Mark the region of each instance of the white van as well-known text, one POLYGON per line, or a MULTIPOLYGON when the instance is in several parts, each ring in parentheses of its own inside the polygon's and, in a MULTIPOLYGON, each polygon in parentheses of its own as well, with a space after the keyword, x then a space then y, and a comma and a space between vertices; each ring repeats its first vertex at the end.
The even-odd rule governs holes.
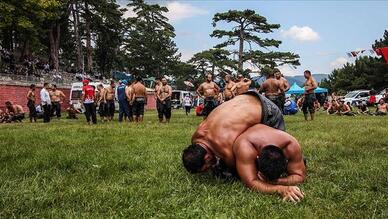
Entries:
MULTIPOLYGON (((70 94, 70 104, 74 104, 74 107, 77 109, 81 110, 81 112, 85 112, 84 111, 82 104, 81 105, 82 89, 83 85, 82 82, 74 82, 76 83, 72 83, 70 94)), ((99 82, 90 82, 89 85, 94 86, 96 90, 99 84, 103 84, 104 88, 106 88, 110 85, 105 83, 99 82)), ((116 97, 115 99, 115 108, 117 112, 118 110, 118 102, 116 97)), ((117 91, 116 89, 116 95, 115 95, 117 98, 117 91)))
POLYGON ((183 104, 184 97, 188 94, 193 98, 193 97, 195 93, 190 91, 177 90, 173 90, 172 92, 171 101, 172 108, 176 109, 180 108, 184 108, 183 107, 184 102, 183 104))

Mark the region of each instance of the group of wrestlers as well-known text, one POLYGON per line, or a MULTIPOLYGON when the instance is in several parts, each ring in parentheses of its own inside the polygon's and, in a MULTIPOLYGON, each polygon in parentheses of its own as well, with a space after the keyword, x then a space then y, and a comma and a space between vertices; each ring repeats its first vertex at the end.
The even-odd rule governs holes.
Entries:
MULTIPOLYGON (((217 105, 217 97, 220 89, 212 80, 211 75, 207 75, 206 81, 196 90, 205 100, 204 119, 192 136, 191 144, 182 153, 183 164, 188 172, 193 173, 212 171, 216 177, 240 179, 249 189, 264 193, 277 193, 286 201, 298 202, 304 198, 304 194, 297 185, 305 181, 306 173, 305 159, 302 154, 301 146, 295 138, 286 132, 282 112, 284 101, 284 93, 290 87, 278 70, 269 75, 268 79, 262 85, 259 90, 249 90, 250 81, 239 75, 237 82, 231 81, 229 75, 225 76, 226 85, 223 92, 224 100, 222 104, 217 105)), ((308 100, 316 84, 309 71, 305 71, 306 89, 305 98, 308 100)), ((309 111, 310 101, 305 106, 304 112, 309 111)))

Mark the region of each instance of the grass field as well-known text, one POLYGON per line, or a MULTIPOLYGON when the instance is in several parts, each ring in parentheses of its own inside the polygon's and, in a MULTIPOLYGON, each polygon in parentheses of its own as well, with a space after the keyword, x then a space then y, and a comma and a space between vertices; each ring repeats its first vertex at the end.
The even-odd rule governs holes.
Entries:
POLYGON ((314 122, 304 122, 301 115, 286 117, 287 131, 298 139, 308 160, 308 175, 307 182, 301 186, 307 197, 299 204, 284 203, 277 195, 264 195, 250 191, 237 181, 233 182, 216 179, 211 174, 189 175, 181 165, 181 151, 190 142, 191 136, 202 118, 192 116, 186 117, 182 111, 174 111, 172 123, 159 125, 154 110, 146 113, 145 124, 120 124, 116 122, 94 126, 86 126, 84 117, 77 121, 62 120, 54 121, 50 124, 0 124, 0 218, 25 217, 53 217, 57 218, 76 217, 104 218, 109 217, 142 218, 195 218, 199 217, 216 218, 388 218, 388 117, 359 116, 355 117, 341 117, 319 114, 314 122))

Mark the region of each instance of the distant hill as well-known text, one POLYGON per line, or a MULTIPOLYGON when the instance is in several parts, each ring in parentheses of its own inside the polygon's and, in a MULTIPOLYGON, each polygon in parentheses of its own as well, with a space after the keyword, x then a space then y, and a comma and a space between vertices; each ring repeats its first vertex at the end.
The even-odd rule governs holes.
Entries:
MULTIPOLYGON (((305 80, 304 76, 302 75, 299 75, 295 76, 285 76, 285 77, 288 81, 291 86, 294 82, 298 85, 301 86, 302 86, 305 80)), ((313 76, 318 83, 319 83, 324 79, 328 77, 328 74, 313 74, 313 76)))

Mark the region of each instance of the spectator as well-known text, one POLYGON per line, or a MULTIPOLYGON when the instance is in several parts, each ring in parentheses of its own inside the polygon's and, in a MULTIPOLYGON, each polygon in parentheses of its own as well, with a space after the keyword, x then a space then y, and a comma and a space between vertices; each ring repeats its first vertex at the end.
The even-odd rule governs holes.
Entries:
POLYGON ((338 112, 339 106, 336 100, 334 99, 332 99, 331 103, 327 109, 327 114, 337 114, 338 112))
POLYGON ((28 102, 27 101, 27 106, 29 109, 29 114, 30 122, 36 122, 37 117, 35 107, 36 98, 35 93, 35 88, 36 88, 35 84, 31 84, 30 87, 30 89, 27 94, 27 98, 28 102))
POLYGON ((191 108, 192 104, 192 102, 191 98, 189 94, 186 94, 186 95, 184 99, 184 105, 186 113, 186 115, 187 117, 190 113, 191 108))
POLYGON ((5 104, 6 108, 6 113, 8 116, 8 122, 23 122, 21 121, 25 118, 25 114, 23 108, 19 105, 13 104, 9 101, 8 100, 5 104))
POLYGON ((6 114, 3 110, 0 109, 0 123, 5 123, 8 119, 6 118, 8 118, 6 114))
POLYGON ((77 114, 78 114, 82 113, 79 111, 81 110, 75 109, 74 104, 70 104, 70 106, 65 110, 68 112, 68 116, 67 119, 78 119, 77 114))
POLYGON ((358 105, 359 112, 358 110, 359 115, 360 114, 369 114, 369 108, 367 106, 366 102, 364 101, 362 102, 358 105))
POLYGON ((339 104, 339 108, 338 108, 339 110, 337 112, 338 115, 355 116, 355 115, 351 110, 350 108, 347 104, 346 105, 344 100, 340 100, 339 104))
POLYGON ((93 125, 94 124, 97 124, 96 113, 96 108, 94 103, 95 95, 95 90, 93 86, 89 85, 89 80, 83 80, 82 96, 82 100, 85 110, 85 114, 87 122, 90 126, 92 120, 93 125))
POLYGON ((386 101, 382 100, 384 99, 380 99, 378 105, 377 104, 377 109, 375 115, 377 115, 382 116, 387 115, 388 108, 388 104, 384 102, 386 101))
POLYGON ((375 105, 376 103, 376 95, 375 97, 376 92, 373 90, 371 90, 369 94, 370 94, 369 100, 369 104, 371 105, 375 105))
POLYGON ((319 111, 321 107, 319 102, 320 101, 316 100, 314 102, 314 107, 315 111, 319 111))
POLYGON ((49 88, 49 83, 45 82, 47 83, 44 83, 44 86, 40 92, 41 104, 43 108, 43 122, 46 123, 50 122, 51 108, 51 100, 50 95, 48 90, 49 88))
POLYGON ((353 107, 351 106, 350 102, 345 103, 348 105, 351 111, 353 111, 353 107))
POLYGON ((323 105, 323 109, 326 111, 330 106, 330 102, 326 99, 323 105))

